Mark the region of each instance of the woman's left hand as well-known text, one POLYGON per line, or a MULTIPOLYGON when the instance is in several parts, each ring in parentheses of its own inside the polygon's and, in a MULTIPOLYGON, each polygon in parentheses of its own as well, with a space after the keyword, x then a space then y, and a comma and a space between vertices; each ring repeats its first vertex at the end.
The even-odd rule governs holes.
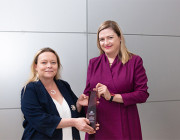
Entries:
POLYGON ((96 87, 98 94, 99 99, 101 96, 105 98, 106 100, 110 100, 111 96, 111 95, 106 85, 104 85, 100 83, 99 82, 96 86, 96 87))

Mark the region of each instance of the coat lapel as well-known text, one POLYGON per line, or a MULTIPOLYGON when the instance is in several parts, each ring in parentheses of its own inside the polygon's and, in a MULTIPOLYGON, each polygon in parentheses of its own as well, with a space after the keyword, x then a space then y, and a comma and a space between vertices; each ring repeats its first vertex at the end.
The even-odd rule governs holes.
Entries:
POLYGON ((73 116, 73 115, 76 110, 76 103, 72 100, 72 96, 71 98, 69 91, 70 92, 68 88, 66 86, 62 81, 58 80, 59 81, 55 81, 58 87, 58 88, 60 91, 62 95, 66 101, 71 111, 71 115, 73 116))
POLYGON ((104 53, 104 56, 102 60, 104 62, 101 64, 105 65, 103 67, 103 71, 104 71, 103 73, 104 81, 107 81, 104 83, 107 87, 108 85, 108 89, 111 91, 109 92, 116 93, 117 89, 114 83, 113 76, 113 72, 115 67, 118 62, 118 56, 116 57, 111 67, 109 65, 108 59, 106 55, 104 53))
POLYGON ((46 107, 48 112, 52 113, 50 114, 55 114, 59 116, 59 114, 53 101, 51 97, 40 80, 36 82, 36 87, 35 87, 38 93, 38 97, 41 104, 41 105, 46 107))

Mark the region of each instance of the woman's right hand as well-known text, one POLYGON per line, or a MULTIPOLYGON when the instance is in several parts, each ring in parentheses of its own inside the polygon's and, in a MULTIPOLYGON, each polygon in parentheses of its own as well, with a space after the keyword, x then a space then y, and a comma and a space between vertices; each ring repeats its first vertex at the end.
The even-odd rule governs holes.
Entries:
POLYGON ((79 131, 83 131, 88 133, 89 134, 93 134, 97 132, 90 126, 89 127, 90 121, 86 118, 76 118, 74 124, 74 125, 79 131))

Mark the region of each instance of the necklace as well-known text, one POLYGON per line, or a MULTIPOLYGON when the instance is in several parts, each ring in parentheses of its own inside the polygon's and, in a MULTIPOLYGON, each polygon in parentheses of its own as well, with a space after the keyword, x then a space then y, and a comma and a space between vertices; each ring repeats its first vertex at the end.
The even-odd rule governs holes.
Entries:
POLYGON ((110 67, 112 64, 113 63, 109 63, 110 67))
POLYGON ((56 94, 56 91, 55 90, 50 90, 50 94, 54 94, 52 95, 56 94))

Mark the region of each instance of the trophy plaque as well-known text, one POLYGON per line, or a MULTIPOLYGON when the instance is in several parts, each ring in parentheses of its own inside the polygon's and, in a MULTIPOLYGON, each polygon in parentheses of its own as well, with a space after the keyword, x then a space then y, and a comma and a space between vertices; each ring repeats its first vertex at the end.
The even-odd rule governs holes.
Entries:
POLYGON ((95 130, 96 128, 96 107, 97 99, 97 95, 96 91, 91 91, 89 95, 89 99, 87 113, 87 118, 88 118, 90 122, 90 126, 94 128, 95 130))

